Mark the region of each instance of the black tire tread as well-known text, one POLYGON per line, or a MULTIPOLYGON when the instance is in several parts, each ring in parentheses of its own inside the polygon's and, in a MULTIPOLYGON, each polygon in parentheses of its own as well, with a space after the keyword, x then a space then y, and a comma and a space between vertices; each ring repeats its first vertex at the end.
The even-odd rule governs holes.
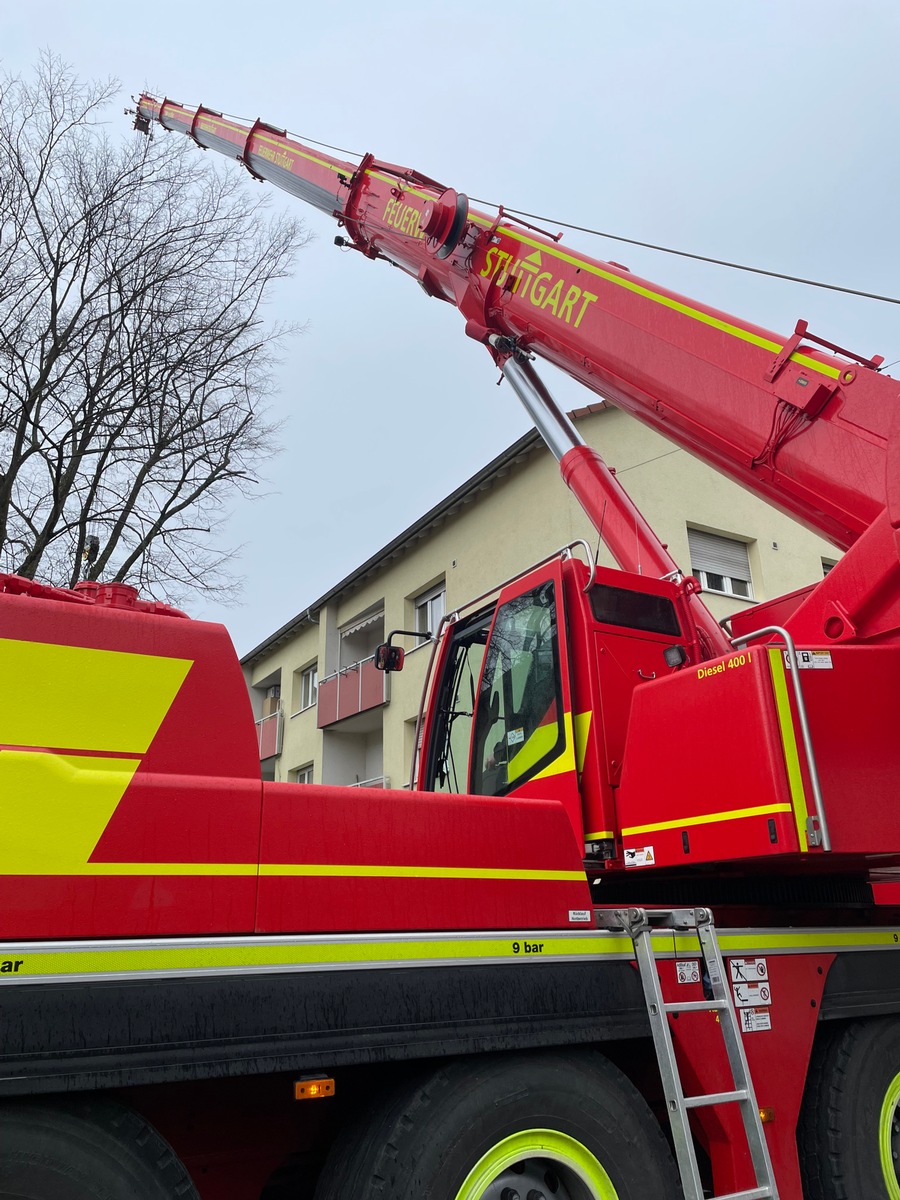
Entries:
MULTIPOLYGON (((90 1096, 0 1103, 0 1197, 8 1194, 6 1187, 21 1188, 22 1172, 27 1183, 29 1169, 53 1173, 54 1200, 90 1200, 199 1200, 198 1193, 186 1169, 164 1138, 136 1112, 106 1097, 90 1096)), ((44 1200, 44 1195, 35 1191, 35 1200, 44 1200)), ((13 1195, 28 1196, 19 1189, 13 1195)))
POLYGON ((860 1188, 867 1189, 866 1200, 879 1200, 888 1195, 878 1172, 870 1172, 871 1154, 878 1128, 867 1128, 859 1103, 867 1097, 867 1075, 872 1057, 883 1064, 893 1041, 893 1072, 900 1070, 900 1025, 896 1017, 852 1022, 821 1033, 812 1055, 797 1133, 798 1150, 806 1200, 862 1200, 860 1188), (870 1145, 870 1161, 867 1165, 860 1148, 865 1144, 870 1145))
MULTIPOLYGON (((429 1115, 445 1113, 461 1093, 474 1093, 509 1065, 501 1058, 487 1056, 474 1060, 460 1060, 444 1065, 426 1077, 409 1081, 395 1090, 390 1099, 345 1128, 336 1140, 316 1191, 316 1200, 377 1200, 394 1200, 392 1180, 395 1164, 416 1151, 434 1132, 428 1128, 429 1115)), ((528 1062, 525 1073, 533 1073, 544 1064, 563 1066, 574 1087, 577 1077, 590 1089, 615 1093, 622 1106, 616 1114, 610 1109, 602 1124, 610 1138, 623 1139, 623 1117, 646 1109, 638 1090, 603 1056, 585 1049, 576 1053, 561 1051, 534 1055, 528 1062)), ((640 1130, 642 1161, 648 1164, 647 1194, 657 1200, 681 1200, 682 1194, 668 1143, 661 1128, 648 1112, 640 1130)), ((428 1181, 419 1181, 415 1194, 429 1200, 433 1194, 428 1181)), ((515 1082, 514 1069, 509 1080, 515 1082)))

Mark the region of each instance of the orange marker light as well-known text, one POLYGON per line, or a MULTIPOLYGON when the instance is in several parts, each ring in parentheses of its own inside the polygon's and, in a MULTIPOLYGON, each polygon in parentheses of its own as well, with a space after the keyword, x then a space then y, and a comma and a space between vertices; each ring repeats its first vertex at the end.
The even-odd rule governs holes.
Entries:
POLYGON ((296 1100, 318 1099, 333 1096, 335 1089, 335 1082, 333 1078, 321 1077, 296 1081, 294 1085, 294 1096, 296 1100))
POLYGON ((760 1119, 763 1124, 773 1123, 775 1119, 775 1111, 773 1107, 759 1107, 759 1113, 760 1119))

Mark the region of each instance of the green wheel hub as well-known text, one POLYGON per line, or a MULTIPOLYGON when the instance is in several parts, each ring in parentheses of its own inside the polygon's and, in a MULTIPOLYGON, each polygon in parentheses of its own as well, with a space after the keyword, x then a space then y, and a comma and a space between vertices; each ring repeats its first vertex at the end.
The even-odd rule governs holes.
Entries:
POLYGON ((553 1130, 533 1129, 514 1134, 497 1143, 472 1167, 455 1200, 618 1200, 618 1194, 607 1173, 596 1157, 582 1144, 570 1136, 553 1130))
POLYGON ((893 1078, 888 1088, 882 1105, 879 1123, 879 1144, 881 1164, 889 1200, 900 1200, 900 1110, 897 1105, 900 1100, 900 1073, 893 1078))

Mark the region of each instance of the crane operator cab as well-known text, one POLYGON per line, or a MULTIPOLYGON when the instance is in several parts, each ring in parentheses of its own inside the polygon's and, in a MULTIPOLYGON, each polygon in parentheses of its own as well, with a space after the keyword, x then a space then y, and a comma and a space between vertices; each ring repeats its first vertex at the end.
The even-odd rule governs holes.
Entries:
POLYGON ((580 562, 567 550, 500 589, 493 603, 476 602, 467 610, 449 614, 442 627, 427 692, 416 786, 423 791, 559 800, 567 810, 576 837, 606 860, 621 857, 613 796, 620 779, 631 691, 642 683, 680 668, 686 659, 676 585, 580 562))

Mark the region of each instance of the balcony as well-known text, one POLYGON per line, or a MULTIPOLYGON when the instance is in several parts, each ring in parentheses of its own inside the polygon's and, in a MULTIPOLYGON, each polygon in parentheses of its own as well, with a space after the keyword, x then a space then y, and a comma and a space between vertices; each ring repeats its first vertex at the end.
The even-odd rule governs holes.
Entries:
POLYGON ((342 669, 322 679, 319 684, 317 702, 317 725, 320 729, 328 727, 340 721, 383 705, 388 702, 387 679, 385 673, 377 670, 374 665, 374 655, 342 669))
POLYGON ((280 753, 282 747, 283 715, 281 709, 256 721, 256 732, 259 751, 259 756, 261 761, 280 753))

